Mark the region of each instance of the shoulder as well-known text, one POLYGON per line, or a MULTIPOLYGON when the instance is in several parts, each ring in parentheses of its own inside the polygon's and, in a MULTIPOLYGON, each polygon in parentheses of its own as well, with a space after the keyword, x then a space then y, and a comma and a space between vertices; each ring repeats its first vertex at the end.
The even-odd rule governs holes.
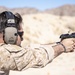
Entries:
POLYGON ((23 48, 16 45, 6 44, 4 44, 0 46, 1 51, 2 50, 6 50, 10 52, 16 52, 22 50, 23 48))

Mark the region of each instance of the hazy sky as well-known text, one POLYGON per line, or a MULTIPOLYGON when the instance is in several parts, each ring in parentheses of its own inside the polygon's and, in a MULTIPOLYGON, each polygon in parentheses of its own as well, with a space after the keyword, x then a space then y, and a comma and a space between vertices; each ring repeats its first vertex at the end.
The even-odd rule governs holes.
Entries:
POLYGON ((0 0, 0 6, 4 6, 9 8, 13 8, 24 7, 31 7, 36 8, 40 10, 50 9, 53 8, 61 6, 65 4, 75 4, 75 0, 0 0))

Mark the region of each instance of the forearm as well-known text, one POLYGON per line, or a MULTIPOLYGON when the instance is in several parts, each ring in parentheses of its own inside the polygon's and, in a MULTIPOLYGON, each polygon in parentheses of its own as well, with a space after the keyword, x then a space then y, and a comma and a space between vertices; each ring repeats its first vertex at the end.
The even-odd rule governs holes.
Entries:
POLYGON ((62 53, 64 52, 64 50, 63 46, 59 43, 57 44, 53 46, 52 46, 54 50, 54 57, 56 57, 62 53))

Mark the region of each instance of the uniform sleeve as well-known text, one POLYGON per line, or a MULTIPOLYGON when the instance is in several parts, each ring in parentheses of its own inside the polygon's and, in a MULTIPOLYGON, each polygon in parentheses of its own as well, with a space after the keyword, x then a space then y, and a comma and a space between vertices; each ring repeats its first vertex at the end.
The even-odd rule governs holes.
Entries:
POLYGON ((19 56, 15 57, 14 57, 18 70, 24 70, 28 68, 37 67, 43 67, 51 61, 54 57, 54 51, 52 47, 50 46, 40 45, 34 44, 32 45, 31 45, 27 48, 24 49, 17 54, 18 55, 19 53, 19 56), (20 56, 20 54, 21 54, 21 55, 20 56))
POLYGON ((32 44, 31 47, 33 51, 33 54, 35 58, 36 65, 32 66, 35 67, 43 67, 44 66, 54 58, 54 51, 51 45, 44 45, 36 44, 32 44))
POLYGON ((17 70, 21 71, 27 69, 27 68, 36 67, 43 67, 49 62, 53 59, 54 55, 54 51, 52 47, 50 46, 43 45, 39 45, 33 44, 35 45, 30 45, 29 47, 25 48, 21 48, 17 46, 12 47, 11 45, 7 46, 7 45, 3 47, 0 48, 0 70, 17 70))

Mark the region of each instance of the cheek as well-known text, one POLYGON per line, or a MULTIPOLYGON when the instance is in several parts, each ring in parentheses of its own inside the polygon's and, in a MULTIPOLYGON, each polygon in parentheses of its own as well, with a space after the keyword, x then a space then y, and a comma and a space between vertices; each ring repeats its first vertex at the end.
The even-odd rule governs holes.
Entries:
POLYGON ((17 38, 17 40, 16 44, 19 45, 21 44, 21 39, 19 35, 17 38))

